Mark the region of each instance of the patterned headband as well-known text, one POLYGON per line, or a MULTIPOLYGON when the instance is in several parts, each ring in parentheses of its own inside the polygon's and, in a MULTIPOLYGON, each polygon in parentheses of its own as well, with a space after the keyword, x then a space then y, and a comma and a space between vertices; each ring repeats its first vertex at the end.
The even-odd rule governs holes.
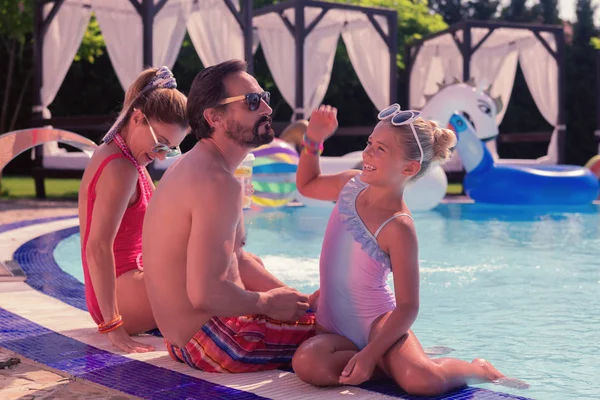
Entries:
MULTIPOLYGON (((157 88, 162 88, 177 89, 177 84, 176 79, 168 67, 164 66, 157 70, 156 74, 146 86, 145 86, 131 103, 132 104, 143 95, 157 88)), ((113 140, 114 136, 119 132, 122 127, 125 117, 129 114, 129 110, 126 112, 122 112, 111 128, 102 140, 104 143, 108 143, 113 140)))

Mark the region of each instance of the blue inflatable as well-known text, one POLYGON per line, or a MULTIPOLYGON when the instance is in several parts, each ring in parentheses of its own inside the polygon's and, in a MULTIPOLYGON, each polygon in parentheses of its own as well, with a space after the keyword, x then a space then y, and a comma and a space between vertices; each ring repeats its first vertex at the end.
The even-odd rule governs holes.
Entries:
POLYGON ((467 173, 463 182, 465 193, 476 202, 494 204, 512 204, 516 205, 533 204, 556 205, 580 205, 589 204, 594 200, 598 198, 600 187, 598 179, 589 169, 577 166, 563 165, 540 165, 528 166, 501 164, 496 165, 485 145, 477 136, 472 125, 461 115, 456 113, 451 116, 449 125, 456 132, 458 139, 457 149, 467 173))

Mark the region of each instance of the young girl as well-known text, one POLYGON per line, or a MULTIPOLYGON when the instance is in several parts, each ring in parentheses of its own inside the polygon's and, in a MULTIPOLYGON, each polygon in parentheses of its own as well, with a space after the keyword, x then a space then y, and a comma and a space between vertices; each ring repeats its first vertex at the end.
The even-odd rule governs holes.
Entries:
POLYGON ((152 181, 145 167, 155 158, 163 159, 180 153, 178 146, 185 137, 188 126, 185 109, 186 97, 176 89, 176 82, 169 68, 163 67, 144 70, 126 92, 124 107, 116 122, 104 138, 104 142, 95 152, 84 174, 79 194, 79 216, 82 242, 81 247, 85 281, 86 298, 88 309, 100 332, 106 334, 113 345, 125 352, 142 352, 152 350, 152 347, 134 341, 128 336, 156 328, 145 287, 141 255, 143 221, 147 205, 154 189, 152 181))
POLYGON ((451 358, 429 359, 410 328, 417 316, 419 307, 419 274, 417 237, 411 214, 403 200, 403 190, 409 182, 422 176, 434 161, 444 162, 457 139, 451 130, 439 128, 435 122, 423 120, 417 111, 401 111, 399 105, 394 104, 379 113, 380 121, 369 138, 367 146, 363 153, 363 172, 352 170, 333 175, 320 175, 319 159, 323 143, 337 128, 336 109, 323 105, 312 114, 297 172, 297 188, 302 195, 322 200, 337 201, 327 226, 320 261, 320 296, 317 312, 318 335, 303 343, 294 356, 293 367, 300 379, 317 386, 345 384, 358 385, 370 379, 376 371, 392 378, 408 394, 433 396, 455 390, 469 383, 508 380, 487 361, 475 358, 471 363, 451 358), (395 296, 386 283, 390 270, 393 274, 395 296))

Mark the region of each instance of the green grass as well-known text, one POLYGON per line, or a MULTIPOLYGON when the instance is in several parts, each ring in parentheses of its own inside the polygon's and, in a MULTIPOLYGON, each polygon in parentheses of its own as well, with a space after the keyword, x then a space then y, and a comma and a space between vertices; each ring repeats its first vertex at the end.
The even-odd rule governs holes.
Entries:
MULTIPOLYGON (((0 178, 0 198, 35 198, 35 188, 33 178, 27 177, 10 176, 0 178)), ((80 180, 76 179, 45 179, 46 197, 56 199, 77 199, 80 184, 80 180)), ((460 194, 462 190, 462 184, 448 184, 447 194, 460 194)))
MULTIPOLYGON (((35 198, 35 188, 33 178, 29 177, 8 176, 0 178, 0 198, 35 198)), ((49 179, 45 179, 46 194, 48 198, 57 199, 77 199, 80 183, 80 179, 49 179)))
POLYGON ((460 195, 462 192, 462 184, 456 183, 450 183, 449 185, 448 183, 447 194, 454 195, 460 195))

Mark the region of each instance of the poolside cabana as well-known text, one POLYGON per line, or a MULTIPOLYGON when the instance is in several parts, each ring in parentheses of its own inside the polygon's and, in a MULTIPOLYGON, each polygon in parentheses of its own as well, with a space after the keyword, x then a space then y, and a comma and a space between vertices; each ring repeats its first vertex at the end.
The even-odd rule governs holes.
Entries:
MULTIPOLYGON (((337 42, 342 35, 355 71, 376 108, 382 108, 396 99, 397 14, 395 10, 362 7, 309 0, 293 0, 260 9, 252 13, 252 0, 38 0, 35 13, 34 120, 36 125, 43 125, 51 117, 48 107, 55 98, 80 44, 92 13, 96 16, 106 44, 108 54, 122 87, 126 89, 145 65, 174 66, 186 29, 203 64, 208 66, 233 58, 246 59, 252 73, 253 55, 260 41, 271 73, 285 99, 295 111, 294 119, 304 118, 322 100, 329 84, 337 42)), ((43 177, 47 176, 60 177, 73 177, 80 174, 82 164, 73 157, 65 161, 65 170, 48 169, 45 165, 44 154, 60 155, 56 144, 36 148, 34 175, 38 197, 44 197, 43 177)), ((78 127, 94 125, 91 121, 69 118, 52 118, 48 122, 63 128, 77 131, 78 127)))
MULTIPOLYGON (((563 27, 559 26, 483 21, 465 21, 411 44, 407 50, 407 65, 409 77, 408 97, 410 107, 419 108, 425 104, 425 96, 434 93, 437 89, 437 84, 444 81, 450 82, 456 79, 465 82, 473 78, 477 84, 484 82, 491 86, 491 95, 501 97, 504 105, 509 104, 518 62, 522 70, 532 96, 542 116, 554 129, 552 133, 546 157, 539 161, 553 164, 565 162, 566 119, 565 110, 565 44, 563 27)), ((503 111, 497 117, 497 123, 500 124, 506 110, 505 106, 503 111)), ((531 135, 525 138, 530 141, 539 139, 541 135, 531 135)), ((496 153, 495 142, 490 142, 491 152, 496 153)))
MULTIPOLYGON (((51 119, 49 107, 58 92, 80 45, 93 11, 97 18, 112 65, 124 90, 129 86, 145 66, 163 66, 173 67, 186 32, 190 37, 203 65, 208 66, 233 58, 245 59, 252 70, 253 41, 252 26, 252 0, 41 0, 37 0, 35 11, 34 34, 34 98, 33 119, 51 119)), ((87 162, 82 154, 63 157, 61 162, 47 165, 43 155, 61 156, 58 146, 51 142, 35 148, 35 162, 33 173, 36 183, 37 197, 44 197, 44 177, 75 177, 80 175, 87 162)))
POLYGON ((372 102, 379 110, 396 101, 397 71, 396 64, 397 42, 397 10, 378 8, 373 8, 311 0, 291 0, 262 8, 254 12, 253 22, 270 71, 276 84, 285 100, 294 110, 293 120, 305 118, 322 102, 329 84, 338 40, 341 35, 347 50, 350 60, 359 79, 372 102))
POLYGON ((240 0, 40 0, 36 2, 34 38, 35 42, 35 107, 34 112, 40 112, 51 104, 61 85, 83 38, 92 13, 96 16, 106 44, 108 54, 122 87, 126 89, 145 66, 173 66, 185 35, 187 31, 202 62, 206 67, 233 58, 246 59, 251 67, 252 63, 252 0, 242 0, 243 6, 240 10, 240 0))

